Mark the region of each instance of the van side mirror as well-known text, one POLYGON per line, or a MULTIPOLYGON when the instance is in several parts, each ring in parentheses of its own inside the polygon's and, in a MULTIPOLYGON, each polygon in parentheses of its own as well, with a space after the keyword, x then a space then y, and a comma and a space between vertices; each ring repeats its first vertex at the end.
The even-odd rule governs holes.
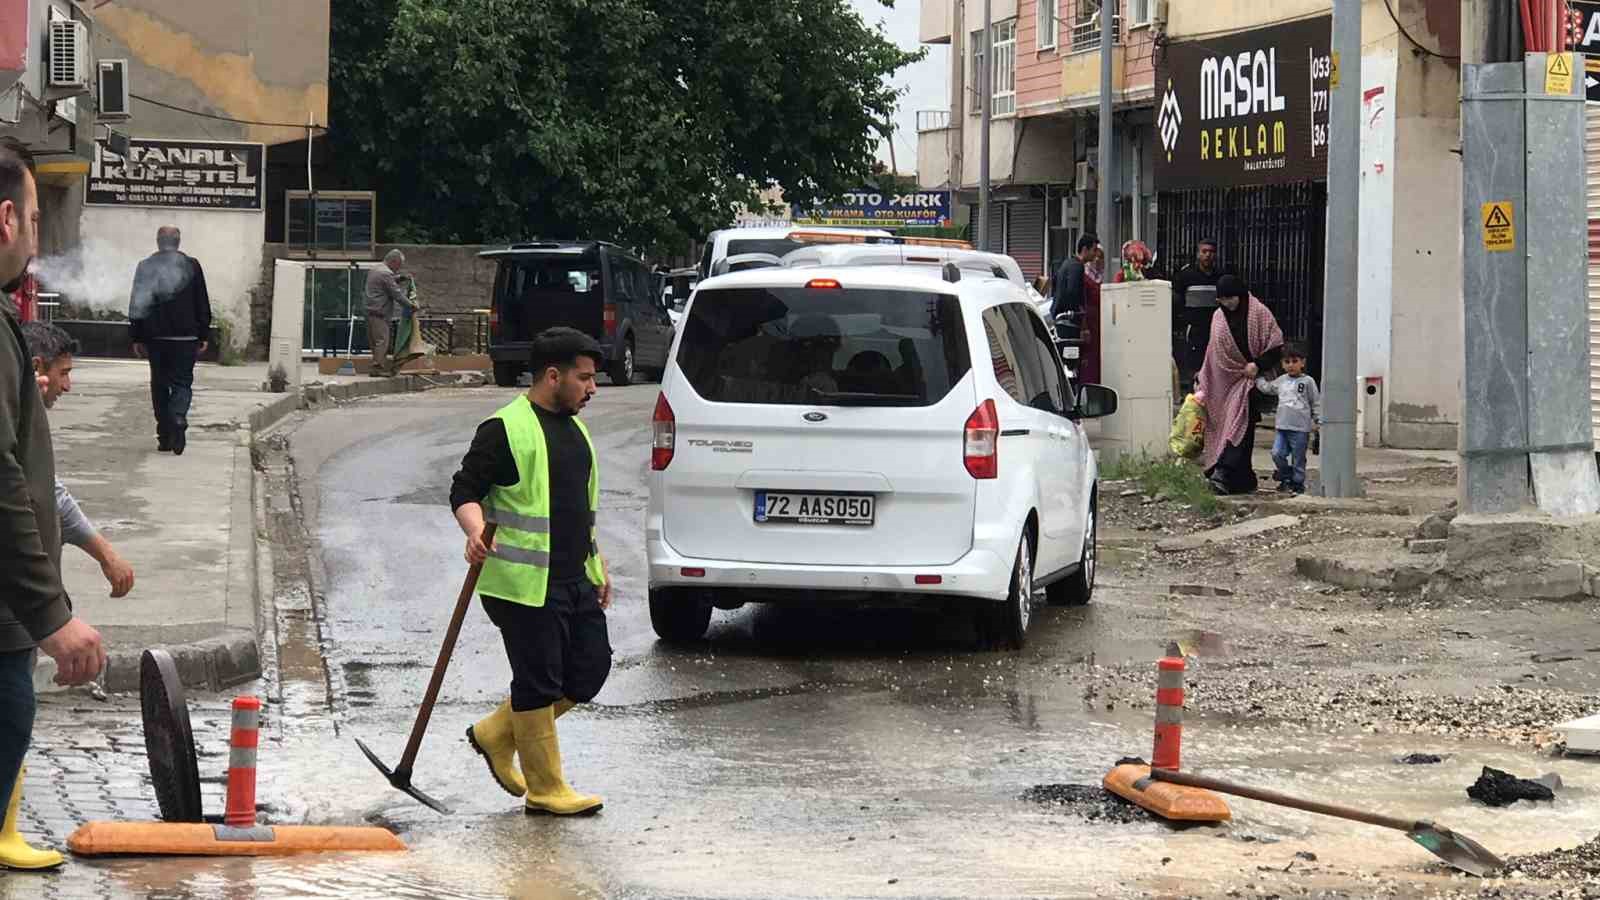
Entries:
POLYGON ((1118 406, 1118 395, 1115 390, 1098 384, 1084 384, 1079 387, 1076 409, 1073 418, 1092 419, 1106 417, 1116 413, 1118 406))

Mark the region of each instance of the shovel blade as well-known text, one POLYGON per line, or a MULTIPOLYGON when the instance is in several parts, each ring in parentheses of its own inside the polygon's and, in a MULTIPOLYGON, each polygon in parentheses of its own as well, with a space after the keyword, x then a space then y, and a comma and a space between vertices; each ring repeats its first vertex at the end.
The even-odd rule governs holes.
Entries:
POLYGON ((1418 822, 1407 834, 1412 840, 1450 865, 1475 876, 1485 877, 1505 866, 1503 860, 1474 840, 1444 827, 1428 822, 1418 822))
POLYGON ((409 772, 395 772, 388 768, 376 754, 361 739, 356 739, 357 744, 369 761, 383 773, 391 786, 407 794, 427 806, 444 815, 451 815, 453 810, 417 789, 411 783, 409 772))

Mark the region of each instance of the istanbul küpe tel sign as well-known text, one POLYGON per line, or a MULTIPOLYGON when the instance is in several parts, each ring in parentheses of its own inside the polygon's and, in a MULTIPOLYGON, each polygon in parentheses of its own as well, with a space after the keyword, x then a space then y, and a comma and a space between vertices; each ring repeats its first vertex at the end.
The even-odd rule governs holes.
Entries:
POLYGON ((1160 145, 1155 160, 1156 186, 1161 190, 1277 184, 1326 179, 1327 164, 1329 94, 1335 69, 1330 53, 1331 17, 1325 16, 1192 41, 1176 41, 1156 51, 1157 132, 1160 145))

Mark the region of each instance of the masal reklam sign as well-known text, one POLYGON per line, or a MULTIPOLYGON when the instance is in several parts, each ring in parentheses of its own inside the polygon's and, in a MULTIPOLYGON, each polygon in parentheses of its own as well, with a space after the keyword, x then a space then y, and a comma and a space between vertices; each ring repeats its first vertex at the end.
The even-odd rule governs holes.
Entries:
POLYGON ((840 202, 807 210, 796 204, 792 210, 794 224, 894 227, 919 226, 948 226, 950 222, 950 191, 928 191, 897 194, 868 189, 842 194, 840 202))
POLYGON ((1330 49, 1331 17, 1323 16, 1274 26, 1168 45, 1157 61, 1156 82, 1159 105, 1156 125, 1162 148, 1155 160, 1155 181, 1161 190, 1284 183, 1325 179, 1330 85, 1334 70, 1330 49))
POLYGON ((148 206, 223 210, 259 210, 263 208, 264 185, 263 173, 264 145, 257 143, 145 139, 132 139, 126 157, 113 153, 104 142, 97 142, 95 155, 87 181, 85 204, 105 206, 148 206))

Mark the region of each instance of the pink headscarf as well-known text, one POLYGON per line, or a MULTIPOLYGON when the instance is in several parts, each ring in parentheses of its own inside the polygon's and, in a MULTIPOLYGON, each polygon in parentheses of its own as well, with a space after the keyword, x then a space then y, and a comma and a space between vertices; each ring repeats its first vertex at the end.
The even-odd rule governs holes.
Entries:
MULTIPOLYGON (((1206 397, 1205 441, 1202 457, 1203 467, 1208 470, 1214 467, 1227 445, 1238 445, 1242 441, 1249 422, 1249 395, 1254 386, 1245 369, 1249 362, 1236 345, 1223 308, 1218 308, 1213 314, 1205 359, 1195 385, 1206 397)), ((1271 312, 1252 294, 1247 299, 1249 358, 1254 359, 1283 344, 1283 334, 1271 312)))

